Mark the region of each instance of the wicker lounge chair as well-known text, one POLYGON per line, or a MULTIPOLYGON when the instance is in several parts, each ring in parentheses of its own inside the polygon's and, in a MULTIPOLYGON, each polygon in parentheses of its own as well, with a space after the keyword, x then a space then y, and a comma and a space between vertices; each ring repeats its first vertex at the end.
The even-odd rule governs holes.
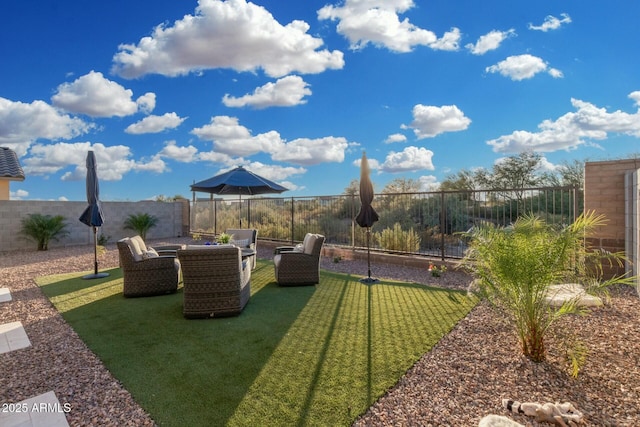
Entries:
POLYGON ((240 314, 250 298, 250 288, 251 268, 248 262, 243 262, 240 248, 232 245, 219 245, 203 246, 191 245, 176 252, 181 265, 184 288, 184 300, 183 313, 186 318, 205 318, 231 316, 240 314))
POLYGON ((319 266, 321 250, 325 240, 325 237, 321 235, 308 233, 305 237, 303 243, 295 247, 283 247, 277 248, 274 257, 275 278, 279 285, 287 286, 304 285, 313 285, 319 283, 319 266))
POLYGON ((123 274, 124 282, 123 293, 125 297, 148 296, 172 293, 177 290, 180 266, 175 256, 164 256, 147 247, 139 235, 134 237, 121 239, 117 243, 119 254, 119 261, 123 274))
MULTIPOLYGON (((232 236, 232 241, 230 242, 241 248, 249 248, 255 250, 257 255, 257 238, 258 231, 255 229, 227 229, 226 233, 232 236)), ((249 261, 251 262, 251 268, 255 270, 256 264, 256 260, 257 256, 258 255, 249 257, 249 261)))

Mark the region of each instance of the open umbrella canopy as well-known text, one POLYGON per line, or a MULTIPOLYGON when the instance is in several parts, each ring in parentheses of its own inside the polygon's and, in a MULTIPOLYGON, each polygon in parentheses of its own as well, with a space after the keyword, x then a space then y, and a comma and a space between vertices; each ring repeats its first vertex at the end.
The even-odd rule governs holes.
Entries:
POLYGON ((88 226, 99 227, 104 223, 104 219, 99 198, 99 185, 97 176, 95 155, 93 151, 89 151, 87 155, 86 164, 87 171, 86 182, 86 191, 88 206, 79 218, 79 220, 88 226))
POLYGON ((203 192, 215 194, 259 195, 258 194, 280 193, 289 190, 278 184, 260 176, 242 167, 237 167, 229 171, 191 185, 191 191, 203 192))
POLYGON ((372 227, 374 223, 378 221, 379 217, 377 213, 371 205, 374 197, 373 185, 370 179, 370 171, 367 158, 364 152, 361 161, 360 191, 361 207, 356 219, 357 224, 362 227, 368 228, 372 227))

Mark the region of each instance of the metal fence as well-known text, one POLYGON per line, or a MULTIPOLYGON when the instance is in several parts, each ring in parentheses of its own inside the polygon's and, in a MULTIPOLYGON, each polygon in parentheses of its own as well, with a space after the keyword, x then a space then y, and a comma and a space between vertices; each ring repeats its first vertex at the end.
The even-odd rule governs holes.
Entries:
MULTIPOLYGON (((565 187, 546 187, 511 190, 471 191, 448 191, 409 193, 393 193, 377 194, 372 202, 381 219, 371 228, 371 249, 388 252, 426 255, 444 258, 461 258, 466 248, 464 233, 476 224, 487 221, 500 226, 509 225, 523 214, 533 214, 552 224, 570 224, 583 210, 583 195, 580 189, 565 187)), ((258 228, 260 238, 291 243, 301 241, 307 232, 324 234, 329 244, 359 248, 366 246, 366 230, 360 228, 354 221, 361 205, 358 195, 338 195, 334 196, 223 199, 193 199, 191 226, 192 233, 218 234, 229 228, 258 228)))

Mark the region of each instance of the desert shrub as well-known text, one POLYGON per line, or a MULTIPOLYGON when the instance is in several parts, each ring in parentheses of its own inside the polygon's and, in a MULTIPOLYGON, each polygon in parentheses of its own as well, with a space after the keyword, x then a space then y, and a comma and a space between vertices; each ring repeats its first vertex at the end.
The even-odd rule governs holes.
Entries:
MULTIPOLYGON (((619 276, 604 280, 602 273, 602 264, 605 260, 622 263, 623 254, 606 253, 587 247, 587 237, 604 224, 604 216, 587 213, 580 216, 573 224, 566 226, 549 224, 535 216, 519 217, 512 226, 499 227, 489 223, 481 224, 466 233, 470 239, 470 245, 462 264, 473 274, 479 287, 479 294, 501 310, 514 324, 523 354, 530 359, 537 362, 543 361, 546 355, 545 336, 553 324, 563 316, 574 313, 585 313, 574 300, 566 301, 561 307, 553 307, 547 297, 549 285, 570 281, 591 286, 595 283, 603 289, 617 283, 633 283, 634 278, 619 276)), ((574 357, 578 362, 580 357, 574 357)))
POLYGON ((419 251, 420 245, 420 237, 416 231, 412 228, 406 231, 402 229, 400 223, 395 223, 393 228, 387 228, 379 232, 373 233, 374 239, 382 249, 393 251, 411 252, 415 252, 419 251))
POLYGON ((37 249, 43 251, 48 250, 48 245, 51 240, 56 240, 69 234, 64 216, 59 215, 53 216, 49 215, 35 214, 31 214, 22 219, 22 227, 20 232, 25 238, 37 242, 37 249))
POLYGON ((124 223, 124 228, 130 230, 134 230, 140 235, 143 240, 146 240, 146 235, 149 230, 157 225, 159 219, 153 215, 146 213, 139 213, 137 214, 130 214, 127 218, 124 223))

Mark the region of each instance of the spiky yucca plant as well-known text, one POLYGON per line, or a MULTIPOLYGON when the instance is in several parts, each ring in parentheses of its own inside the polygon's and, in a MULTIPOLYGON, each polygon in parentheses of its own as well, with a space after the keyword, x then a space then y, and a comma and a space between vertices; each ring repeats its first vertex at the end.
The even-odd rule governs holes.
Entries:
POLYGON ((21 221, 22 227, 20 234, 29 239, 37 242, 37 250, 44 251, 48 250, 48 245, 51 240, 57 241, 61 238, 69 234, 64 216, 58 215, 54 216, 39 214, 30 214, 21 221))
POLYGON ((589 248, 586 238, 593 234, 594 230, 605 223, 605 217, 589 211, 579 217, 572 225, 561 227, 549 224, 534 216, 521 217, 510 227, 497 227, 492 224, 483 224, 464 234, 471 238, 469 248, 462 263, 477 280, 480 295, 499 308, 513 321, 524 355, 534 361, 539 362, 545 360, 546 354, 544 337, 552 324, 564 315, 582 312, 576 301, 568 301, 558 308, 552 306, 546 297, 550 285, 570 281, 605 288, 617 283, 633 283, 633 278, 622 275, 606 280, 602 280, 602 264, 607 260, 621 264, 624 258, 622 254, 603 252, 589 248))

